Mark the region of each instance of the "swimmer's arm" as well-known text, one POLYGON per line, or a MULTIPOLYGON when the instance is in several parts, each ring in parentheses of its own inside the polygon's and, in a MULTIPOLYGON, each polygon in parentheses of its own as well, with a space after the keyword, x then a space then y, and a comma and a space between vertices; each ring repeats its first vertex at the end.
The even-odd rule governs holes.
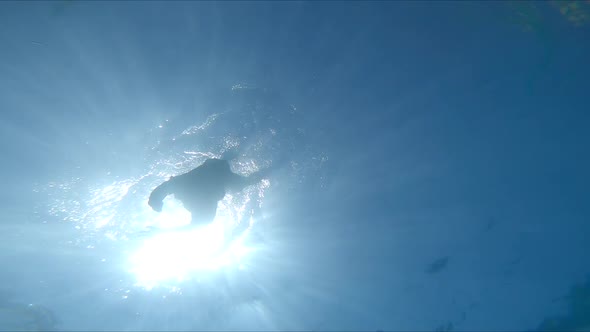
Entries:
POLYGON ((170 194, 171 194, 170 189, 170 183, 173 178, 169 179, 171 180, 166 181, 154 189, 150 195, 148 203, 153 210, 158 212, 162 212, 163 202, 164 198, 170 194))

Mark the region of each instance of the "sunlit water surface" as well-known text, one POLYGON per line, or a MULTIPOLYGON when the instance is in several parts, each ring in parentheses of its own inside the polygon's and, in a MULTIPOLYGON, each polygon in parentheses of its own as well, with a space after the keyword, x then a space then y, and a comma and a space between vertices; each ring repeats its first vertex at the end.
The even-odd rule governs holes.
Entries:
MULTIPOLYGON (((95 269, 99 266, 101 275, 109 275, 108 280, 101 280, 101 292, 130 303, 138 318, 137 324, 161 328, 205 326, 204 317, 211 314, 211 310, 226 311, 243 303, 263 316, 269 314, 262 300, 264 287, 273 287, 272 283, 259 281, 280 272, 272 264, 281 253, 268 229, 276 226, 272 202, 267 200, 268 192, 280 184, 285 188, 301 181, 301 173, 306 169, 316 168, 328 157, 305 147, 305 141, 298 131, 283 130, 277 121, 266 117, 263 92, 257 111, 243 113, 250 106, 238 103, 233 109, 209 115, 194 125, 175 124, 168 120, 146 131, 158 133, 152 145, 136 147, 145 151, 144 164, 136 167, 141 173, 109 171, 98 176, 72 172, 70 177, 62 177, 47 183, 39 183, 34 191, 44 198, 35 210, 39 222, 53 227, 58 224, 70 230, 56 238, 62 247, 82 257, 95 269), (233 172, 246 176, 260 170, 270 168, 269 176, 237 193, 228 194, 219 202, 216 217, 209 224, 190 225, 191 215, 172 194, 165 198, 162 213, 154 212, 146 202, 152 189, 171 176, 186 172, 200 165, 206 158, 223 158, 228 151, 233 158, 230 163, 233 172), (184 320, 172 323, 157 318, 156 312, 170 310, 179 315, 178 306, 162 308, 156 305, 144 313, 131 303, 145 299, 151 302, 175 296, 177 301, 197 296, 204 304, 192 315, 196 321, 184 320)), ((86 326, 69 317, 65 326, 86 326)), ((231 88, 232 93, 243 93, 243 86, 237 85, 231 88)), ((286 105, 287 117, 294 117, 293 106, 286 105)))

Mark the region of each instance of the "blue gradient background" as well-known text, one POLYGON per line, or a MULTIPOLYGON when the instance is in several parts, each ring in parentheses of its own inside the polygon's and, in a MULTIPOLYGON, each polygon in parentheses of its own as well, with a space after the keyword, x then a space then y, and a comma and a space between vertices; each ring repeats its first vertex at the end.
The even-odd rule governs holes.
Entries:
MULTIPOLYGON (((48 324, 64 330, 433 330, 450 322, 455 330, 522 330, 535 328, 544 317, 567 310, 562 298, 572 284, 583 280, 590 271, 588 259, 590 160, 588 98, 590 70, 589 25, 575 26, 550 3, 536 3, 527 14, 507 2, 66 2, 0 2, 0 147, 1 151, 0 284, 0 323, 35 304, 53 312, 48 324), (48 192, 36 189, 77 177, 92 185, 141 175, 149 149, 192 126, 201 124, 213 113, 253 102, 265 104, 253 121, 249 112, 239 113, 248 120, 286 133, 269 159, 289 158, 297 163, 272 181, 264 206, 272 216, 261 230, 267 249, 256 256, 251 272, 204 276, 207 286, 181 283, 182 293, 158 289, 147 291, 127 286, 122 247, 93 237, 94 248, 75 244, 84 235, 75 224, 48 214, 48 192), (234 97, 232 86, 256 86, 262 97, 234 97), (448 263, 439 271, 429 271, 430 263, 446 257, 448 263)), ((248 133, 230 116, 218 119, 217 129, 199 139, 233 130, 248 133)), ((166 157, 168 145, 159 145, 158 155, 166 157)), ((70 195, 88 195, 80 188, 70 195)))

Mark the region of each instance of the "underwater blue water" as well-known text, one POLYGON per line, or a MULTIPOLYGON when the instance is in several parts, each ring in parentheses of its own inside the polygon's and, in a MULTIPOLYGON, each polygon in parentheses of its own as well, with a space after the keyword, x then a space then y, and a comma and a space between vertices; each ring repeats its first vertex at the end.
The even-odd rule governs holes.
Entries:
POLYGON ((586 3, 566 10, 553 3, 471 2, 134 2, 55 1, 51 2, 0 2, 0 179, 4 189, 0 193, 0 330, 421 330, 527 330, 536 328, 545 317, 567 312, 564 298, 572 284, 583 281, 590 272, 588 257, 590 167, 588 93, 590 70, 589 27, 581 13, 586 3), (206 157, 219 157, 229 150, 238 151, 231 168, 244 176, 267 166, 273 170, 267 180, 219 203, 217 227, 199 235, 144 232, 147 226, 166 228, 186 221, 186 211, 172 198, 164 215, 152 212, 146 202, 150 191, 162 181, 198 166, 206 157))

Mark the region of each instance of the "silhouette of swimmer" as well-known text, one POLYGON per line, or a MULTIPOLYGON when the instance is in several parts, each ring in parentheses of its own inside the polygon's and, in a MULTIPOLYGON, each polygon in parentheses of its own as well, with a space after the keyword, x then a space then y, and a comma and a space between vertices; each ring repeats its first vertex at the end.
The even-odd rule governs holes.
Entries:
POLYGON ((198 223, 209 222, 213 220, 216 214, 217 206, 218 202, 224 198, 226 192, 235 192, 240 191, 248 186, 256 184, 262 179, 263 173, 259 172, 253 174, 247 177, 236 174, 231 171, 228 161, 220 159, 207 159, 203 164, 185 174, 172 177, 154 189, 150 195, 148 202, 152 209, 158 212, 162 211, 163 203, 163 199, 170 194, 174 194, 175 198, 181 200, 184 206, 191 214, 191 223, 198 223))

